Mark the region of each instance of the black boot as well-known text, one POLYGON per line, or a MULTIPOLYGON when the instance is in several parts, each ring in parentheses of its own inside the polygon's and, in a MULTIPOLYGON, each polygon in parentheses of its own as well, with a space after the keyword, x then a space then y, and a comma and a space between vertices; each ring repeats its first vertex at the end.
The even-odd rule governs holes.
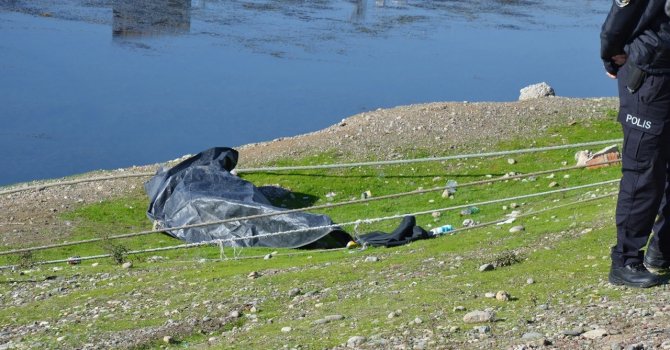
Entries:
POLYGON ((646 269, 642 262, 637 262, 621 267, 612 265, 609 275, 609 282, 616 285, 624 285, 641 288, 646 288, 661 284, 665 281, 659 276, 646 269))
POLYGON ((670 267, 670 257, 668 254, 664 254, 657 248, 652 244, 648 245, 646 253, 644 257, 644 266, 650 271, 656 273, 668 272, 670 267))

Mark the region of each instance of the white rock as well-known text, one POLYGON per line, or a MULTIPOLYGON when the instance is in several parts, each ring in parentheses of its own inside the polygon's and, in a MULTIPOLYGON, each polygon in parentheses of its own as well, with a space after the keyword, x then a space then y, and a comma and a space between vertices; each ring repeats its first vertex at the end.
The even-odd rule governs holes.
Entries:
POLYGON ((555 90, 545 82, 535 84, 525 87, 520 90, 520 94, 519 99, 520 101, 550 96, 555 96, 555 90))
POLYGON ((366 338, 362 336, 352 336, 354 337, 350 337, 347 342, 347 347, 352 348, 358 347, 359 346, 363 344, 366 340, 366 338))
POLYGON ((486 264, 484 264, 479 267, 479 271, 482 272, 487 271, 494 270, 495 267, 492 264, 488 263, 486 264))
POLYGON ((602 338, 608 335, 608 334, 607 330, 601 329, 596 329, 583 333, 581 336, 588 339, 597 339, 602 338))
POLYGON ((122 268, 127 269, 131 268, 133 266, 132 262, 126 262, 122 264, 122 268))
POLYGON ((290 327, 282 327, 281 330, 281 332, 286 333, 291 332, 292 330, 292 328, 290 327))
POLYGON ((474 323, 489 322, 493 320, 494 318, 494 314, 490 312, 477 310, 468 313, 463 317, 463 321, 466 323, 474 323))
POLYGON ((498 291, 495 296, 496 299, 500 301, 506 301, 510 300, 510 294, 505 291, 498 291))
POLYGON ((520 225, 516 226, 514 226, 509 229, 509 232, 512 233, 516 233, 520 232, 525 231, 525 227, 520 225))

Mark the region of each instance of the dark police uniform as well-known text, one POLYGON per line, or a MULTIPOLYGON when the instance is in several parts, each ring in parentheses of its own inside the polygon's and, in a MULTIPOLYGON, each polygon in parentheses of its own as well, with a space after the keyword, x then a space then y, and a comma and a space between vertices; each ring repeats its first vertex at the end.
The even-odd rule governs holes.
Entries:
POLYGON ((616 210, 617 244, 612 249, 612 270, 629 266, 638 267, 623 273, 623 282, 616 274, 614 282, 610 271, 610 282, 644 287, 659 283, 645 275, 641 282, 626 283, 629 275, 635 280, 635 273, 649 274, 642 266, 644 248, 653 229, 654 235, 647 250, 670 260, 670 18, 664 11, 666 0, 615 0, 601 31, 601 55, 607 72, 617 77, 620 102, 619 119, 623 129, 624 141, 622 152, 622 176, 616 210), (622 54, 628 55, 624 66, 618 66, 611 57, 622 54))

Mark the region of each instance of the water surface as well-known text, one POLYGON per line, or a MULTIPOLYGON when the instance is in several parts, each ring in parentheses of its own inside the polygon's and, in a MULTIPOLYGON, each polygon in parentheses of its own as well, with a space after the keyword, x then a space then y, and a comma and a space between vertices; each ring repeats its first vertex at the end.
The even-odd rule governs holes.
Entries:
POLYGON ((343 1, 259 0, 255 1, 221 0, 65 0, 43 1, 0 0, 0 165, 0 185, 70 175, 96 169, 109 169, 164 161, 215 146, 234 146, 317 130, 364 110, 435 101, 516 101, 521 87, 546 80, 559 95, 577 97, 614 96, 615 84, 605 77, 598 58, 599 28, 610 3, 597 1, 496 1, 376 0, 343 1))

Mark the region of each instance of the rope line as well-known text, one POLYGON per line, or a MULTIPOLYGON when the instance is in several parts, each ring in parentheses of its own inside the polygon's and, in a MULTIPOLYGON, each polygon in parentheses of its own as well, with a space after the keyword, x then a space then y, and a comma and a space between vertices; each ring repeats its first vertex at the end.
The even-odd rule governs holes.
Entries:
POLYGON ((403 164, 464 159, 482 157, 488 157, 539 152, 588 146, 622 142, 622 139, 613 139, 611 140, 596 141, 573 144, 532 148, 504 151, 478 153, 437 157, 381 161, 350 163, 328 164, 320 165, 304 166, 268 167, 262 167, 241 169, 237 170, 238 173, 261 172, 296 170, 304 170, 327 169, 367 166, 392 165, 403 164))
POLYGON ((145 177, 154 175, 155 173, 146 172, 146 173, 115 175, 96 177, 84 179, 72 180, 57 182, 28 186, 21 187, 2 191, 0 191, 0 195, 7 195, 15 193, 33 190, 41 191, 47 188, 70 185, 78 184, 82 183, 103 181, 137 177, 145 177))
MULTIPOLYGON (((541 209, 515 215, 514 218, 519 218, 539 214, 545 212, 588 202, 594 201, 613 196, 618 194, 618 192, 611 192, 606 194, 581 200, 541 209)), ((443 235, 444 236, 450 236, 460 232, 494 225, 509 220, 505 218, 469 226, 455 229, 443 235)), ((285 256, 304 255, 314 253, 330 252, 334 251, 347 250, 350 248, 334 248, 332 249, 324 249, 311 251, 299 252, 281 253, 273 254, 273 257, 278 256, 285 256)), ((225 258, 227 259, 212 259, 212 261, 217 261, 240 260, 265 258, 266 255, 254 255, 252 256, 243 256, 233 259, 225 258)))
MULTIPOLYGON (((597 145, 622 142, 622 139, 596 141, 564 145, 493 152, 478 153, 440 157, 434 157, 396 160, 330 164, 307 166, 263 167, 236 169, 237 173, 269 172, 278 171, 305 170, 330 169, 354 167, 405 164, 425 162, 430 162, 485 157, 508 155, 539 152, 597 145)), ((11 189, 0 191, 0 196, 31 190, 36 190, 40 191, 52 187, 78 184, 81 183, 102 181, 136 177, 146 177, 155 175, 155 172, 147 172, 143 173, 105 176, 92 178, 41 184, 11 189)))
MULTIPOLYGON (((574 205, 601 199, 618 194, 616 192, 610 192, 610 193, 594 197, 579 200, 572 202, 538 210, 520 214, 516 216, 516 218, 539 214, 540 213, 574 205)), ((161 251, 172 250, 195 247, 204 245, 217 244, 219 245, 226 240, 212 240, 214 241, 201 242, 176 246, 130 251, 126 255, 133 255, 161 251)), ((451 231, 446 235, 453 235, 460 232, 488 226, 508 220, 509 219, 501 219, 461 228, 451 231)), ((35 265, 43 265, 71 262, 71 258, 65 259, 35 262, 35 265)), ((111 253, 93 256, 83 257, 78 257, 77 260, 82 261, 98 259, 111 257, 111 253)), ((582 186, 578 186, 581 188, 603 184, 611 183, 619 180, 614 180, 582 186)), ((4 266, 0 266, 0 270, 8 269, 17 267, 17 265, 8 265, 4 266)), ((421 212, 407 215, 422 215, 434 212, 432 211, 428 212, 421 212)), ((236 257, 233 259, 250 259, 258 257, 236 257)), ((347 248, 337 248, 335 249, 318 251, 332 251, 343 250, 347 248)), ((356 221, 339 225, 354 224, 360 223, 359 219, 356 221)), ((284 235, 290 231, 279 232, 284 235)), ((558 191, 549 191, 545 193, 554 193, 558 191)), ((295 253, 289 253, 288 255, 295 255, 295 253)), ((499 202, 504 200, 494 200, 499 202)), ((226 257, 225 260, 231 260, 226 257)), ((441 210, 449 209, 448 207, 441 210)), ((239 238, 242 239, 250 239, 248 238, 239 238)), ((562 190, 568 190, 567 188, 562 190)))
MULTIPOLYGON (((0 252, 0 256, 12 254, 43 250, 54 248, 91 243, 107 240, 128 238, 170 231, 224 224, 229 222, 255 219, 320 209, 328 209, 341 206, 360 204, 382 200, 399 198, 405 196, 416 195, 439 191, 442 191, 447 187, 443 186, 439 186, 428 189, 416 190, 405 192, 345 201, 336 203, 332 203, 302 208, 290 209, 283 211, 260 214, 237 218, 232 218, 221 220, 195 224, 181 226, 170 228, 163 228, 97 238, 88 239, 71 242, 67 242, 5 251, 0 252)), ((455 188, 461 188, 516 179, 542 175, 545 174, 572 170, 595 166, 611 164, 620 162, 620 160, 611 160, 598 163, 587 165, 574 166, 541 171, 532 173, 512 175, 512 176, 481 180, 457 185, 455 188)))

